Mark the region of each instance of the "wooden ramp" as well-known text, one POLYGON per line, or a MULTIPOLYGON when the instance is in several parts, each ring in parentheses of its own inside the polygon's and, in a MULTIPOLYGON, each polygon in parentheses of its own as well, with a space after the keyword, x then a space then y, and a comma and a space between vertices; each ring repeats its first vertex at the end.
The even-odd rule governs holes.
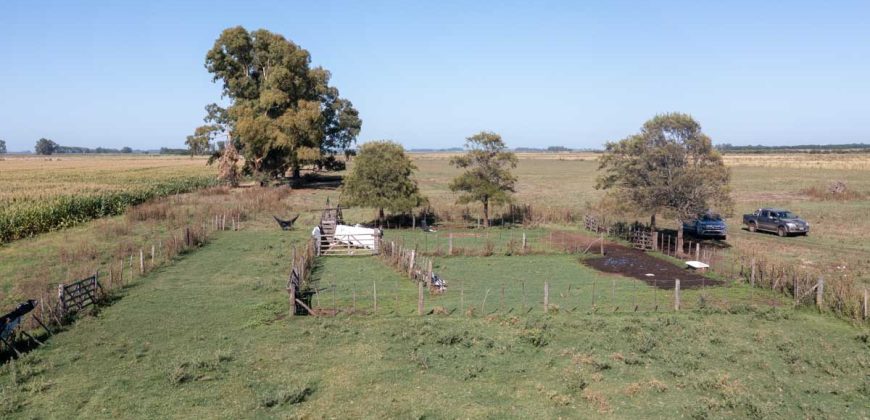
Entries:
POLYGON ((338 224, 343 224, 343 217, 340 205, 335 207, 328 207, 322 210, 320 225, 319 225, 321 237, 314 241, 319 245, 317 249, 317 255, 325 256, 336 255, 377 255, 380 242, 380 238, 373 235, 353 235, 348 241, 342 242, 335 239, 336 228, 338 224), (375 245, 374 249, 366 247, 353 245, 356 243, 372 243, 372 241, 375 245))

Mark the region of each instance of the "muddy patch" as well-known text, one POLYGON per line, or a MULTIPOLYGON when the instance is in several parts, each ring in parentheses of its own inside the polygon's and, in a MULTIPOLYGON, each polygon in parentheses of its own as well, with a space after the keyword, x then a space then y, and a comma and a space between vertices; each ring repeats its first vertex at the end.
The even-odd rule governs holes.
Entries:
MULTIPOLYGON (((602 272, 616 274, 641 280, 652 286, 664 289, 673 289, 676 280, 680 280, 682 289, 721 285, 720 281, 710 279, 678 266, 668 261, 657 258, 642 251, 609 242, 605 242, 605 255, 600 255, 582 260, 583 264, 602 272)), ((553 244, 573 252, 582 251, 588 248, 590 253, 599 254, 599 243, 593 243, 597 239, 578 233, 554 232, 552 239, 553 244)))

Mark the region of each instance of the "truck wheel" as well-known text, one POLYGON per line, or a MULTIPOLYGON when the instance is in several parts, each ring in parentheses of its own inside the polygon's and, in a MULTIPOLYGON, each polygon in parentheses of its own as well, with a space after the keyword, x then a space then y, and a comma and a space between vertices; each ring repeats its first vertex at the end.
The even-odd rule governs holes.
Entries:
POLYGON ((755 222, 751 222, 748 227, 749 231, 752 232, 756 232, 757 230, 757 225, 755 222))
POLYGON ((787 236, 787 233, 784 227, 779 227, 777 231, 777 232, 780 237, 784 237, 787 236))

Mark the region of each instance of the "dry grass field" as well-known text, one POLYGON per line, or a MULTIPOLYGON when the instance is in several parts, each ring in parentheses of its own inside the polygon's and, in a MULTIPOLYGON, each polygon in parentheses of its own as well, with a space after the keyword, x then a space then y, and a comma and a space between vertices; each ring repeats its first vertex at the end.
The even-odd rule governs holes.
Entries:
MULTIPOLYGON (((732 193, 736 203, 734 215, 728 219, 730 233, 728 242, 736 247, 758 253, 765 258, 785 261, 853 277, 858 281, 870 284, 870 244, 865 239, 870 231, 870 154, 771 154, 759 155, 735 154, 724 157, 732 172, 732 193), (787 208, 806 218, 811 224, 812 233, 807 237, 780 238, 773 235, 747 232, 741 227, 742 215, 764 206, 787 208), (834 181, 843 181, 854 194, 848 200, 830 200, 812 193, 812 189, 823 191, 834 181)), ((539 154, 520 154, 519 164, 515 172, 518 178, 516 202, 531 204, 540 209, 569 209, 582 215, 586 205, 600 198, 604 194, 594 188, 597 171, 596 154, 590 153, 539 154)), ((455 205, 455 195, 449 191, 448 182, 460 171, 449 166, 450 153, 413 154, 421 187, 436 209, 455 205)), ((467 206, 471 214, 479 214, 479 207, 467 206)), ((674 221, 659 221, 666 227, 675 227, 674 221)))
MULTIPOLYGON (((46 340, 46 345, 0 367, 0 416, 14 418, 55 417, 448 417, 761 418, 865 418, 870 410, 866 324, 850 323, 806 306, 793 309, 787 297, 738 283, 683 291, 684 310, 672 310, 673 291, 653 289, 641 281, 593 270, 573 254, 553 249, 551 231, 580 230, 579 223, 549 222, 533 227, 472 230, 455 223, 435 234, 393 229, 386 236, 420 244, 423 251, 446 240, 446 231, 461 232, 456 247, 470 249, 492 240, 499 255, 436 257, 435 269, 452 283, 446 294, 426 296, 426 309, 448 308, 449 314, 416 316, 417 288, 406 276, 373 257, 331 257, 320 260, 313 274, 323 289, 314 300, 315 308, 365 308, 335 317, 287 317, 286 279, 292 254, 305 243, 326 199, 340 203, 340 191, 330 188, 254 188, 211 188, 153 199, 116 215, 0 245, 0 302, 5 310, 24 299, 49 295, 58 282, 73 280, 100 269, 113 303, 83 317, 46 340), (150 256, 150 246, 169 251, 188 225, 207 230, 207 245, 150 256), (526 232, 535 254, 505 256, 505 246, 526 232), (271 215, 287 218, 301 212, 296 230, 279 231, 271 215), (244 227, 216 231, 215 219, 226 214, 244 227), (549 282, 553 311, 543 314, 541 297, 542 282, 549 282), (373 310, 375 289, 382 303, 373 310), (144 254, 144 270, 139 271, 140 249, 144 254)), ((868 171, 852 168, 767 167, 732 164, 736 210, 728 242, 735 247, 808 265, 841 266, 840 273, 853 275, 870 264, 862 235, 869 227, 868 171), (814 231, 808 238, 784 238, 741 231, 735 221, 739 213, 760 205, 787 206, 811 220, 814 231), (805 191, 840 179, 859 194, 847 201, 827 201, 805 191)), ((583 214, 585 204, 602 196, 593 187, 597 165, 592 155, 567 159, 523 154, 518 169, 517 202, 583 214)), ((420 185, 435 207, 456 207, 447 183, 458 171, 449 167, 446 156, 415 155, 420 185)), ((83 157, 75 163, 88 168, 115 165, 116 180, 139 172, 206 171, 182 160, 153 160, 158 169, 138 161, 127 174, 120 160, 83 157)), ((344 215, 351 224, 372 219, 373 209, 351 208, 344 215)), ((40 189, 41 183, 30 177, 29 188, 40 189)))

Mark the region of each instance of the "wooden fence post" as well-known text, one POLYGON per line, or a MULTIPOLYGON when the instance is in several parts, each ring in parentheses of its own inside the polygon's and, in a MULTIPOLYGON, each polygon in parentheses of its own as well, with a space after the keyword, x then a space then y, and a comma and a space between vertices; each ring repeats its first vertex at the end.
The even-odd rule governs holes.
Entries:
POLYGON ((448 255, 451 256, 453 255, 453 234, 452 231, 449 235, 448 246, 448 255))
POLYGON ((680 295, 680 281, 678 278, 676 281, 675 279, 674 304, 674 310, 679 312, 681 304, 680 295))
POLYGON ((864 288, 863 303, 863 318, 866 320, 870 314, 868 314, 868 289, 864 288))
POLYGON ((756 273, 756 263, 755 258, 751 258, 751 266, 750 283, 753 288, 755 287, 756 273))
POLYGON ((295 316, 296 310, 296 291, 295 287, 296 287, 291 278, 290 285, 287 290, 289 295, 289 316, 295 316))
POLYGON ((129 261, 129 265, 131 276, 130 281, 132 282, 134 278, 133 253, 131 253, 129 261))
POLYGON ((699 241, 697 244, 696 242, 695 259, 696 261, 700 261, 700 250, 701 246, 699 241))
POLYGON ((823 306, 824 281, 824 277, 820 277, 818 280, 816 292, 816 304, 819 311, 821 311, 823 306))
POLYGON ((140 275, 143 274, 144 274, 144 254, 143 249, 140 248, 140 275))
POLYGON ((527 241, 526 234, 524 231, 522 234, 522 253, 525 253, 526 251, 527 245, 527 241))
POLYGON ((413 280, 413 271, 415 263, 416 256, 416 252, 415 250, 411 250, 410 255, 408 271, 408 276, 412 278, 413 280))
POLYGON ((64 293, 65 289, 63 284, 59 284, 57 288, 58 303, 59 309, 59 314, 58 318, 62 320, 65 317, 67 310, 64 293))
POLYGON ((544 312, 546 313, 548 312, 549 304, 549 283, 545 281, 544 286, 544 312))
POLYGON ((601 231, 599 241, 600 239, 600 254, 603 256, 605 252, 604 247, 604 232, 602 232, 601 231))
POLYGON ((422 316, 423 315, 424 307, 424 287, 422 282, 418 282, 418 300, 417 304, 418 308, 418 315, 422 316))
POLYGON ((373 313, 376 314, 377 312, 377 294, 376 281, 373 281, 373 313))

